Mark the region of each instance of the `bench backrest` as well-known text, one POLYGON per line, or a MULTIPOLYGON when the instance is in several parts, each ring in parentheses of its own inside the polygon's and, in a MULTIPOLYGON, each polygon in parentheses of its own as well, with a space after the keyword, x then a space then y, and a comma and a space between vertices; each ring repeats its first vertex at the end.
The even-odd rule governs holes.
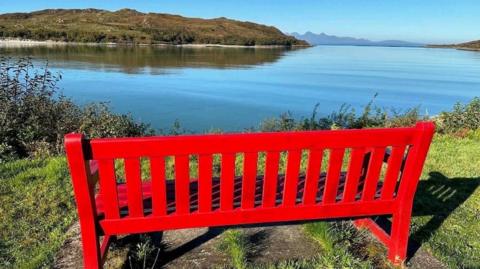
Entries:
POLYGON ((128 218, 144 218, 141 170, 141 159, 147 159, 150 164, 152 216, 167 216, 165 157, 174 157, 174 190, 175 210, 172 215, 190 214, 190 164, 195 161, 198 166, 198 206, 196 212, 212 212, 212 182, 214 155, 220 155, 220 208, 214 210, 225 211, 236 210, 233 199, 236 154, 243 154, 240 210, 262 207, 298 207, 318 204, 316 200, 320 172, 327 172, 321 201, 318 206, 339 203, 361 203, 378 200, 412 199, 434 131, 433 123, 421 122, 411 128, 397 128, 266 133, 224 134, 127 138, 84 139, 82 135, 70 134, 66 136, 66 150, 80 214, 96 216, 94 202, 96 177, 90 176, 91 170, 88 161, 95 160, 98 165, 99 188, 102 193, 105 219, 121 219, 117 193, 117 181, 114 161, 123 158, 128 201, 128 218), (276 200, 277 181, 282 152, 286 152, 285 178, 280 204, 276 200), (298 182, 302 158, 306 167, 302 196, 298 201, 298 182), (259 155, 264 155, 263 186, 256 186, 259 155), (337 191, 341 170, 347 171, 343 192, 337 191), (256 188, 261 188, 261 204, 255 203, 256 188), (386 151, 390 154, 387 164, 383 163, 386 151), (383 181, 382 188, 378 196, 378 181, 383 181))

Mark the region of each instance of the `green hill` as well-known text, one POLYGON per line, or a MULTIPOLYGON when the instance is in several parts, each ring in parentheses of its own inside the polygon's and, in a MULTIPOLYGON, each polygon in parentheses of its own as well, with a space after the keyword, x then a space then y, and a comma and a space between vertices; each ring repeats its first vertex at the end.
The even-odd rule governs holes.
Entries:
POLYGON ((300 45, 308 45, 305 41, 301 41, 291 36, 287 36, 275 27, 262 25, 250 22, 237 21, 224 18, 207 19, 193 18, 188 18, 176 15, 152 13, 144 13, 129 9, 124 9, 113 12, 104 10, 92 9, 50 9, 28 13, 12 13, 0 15, 0 39, 14 38, 44 41, 48 40, 70 42, 119 43, 140 44, 210 44, 233 45, 281 45, 285 46, 300 45))

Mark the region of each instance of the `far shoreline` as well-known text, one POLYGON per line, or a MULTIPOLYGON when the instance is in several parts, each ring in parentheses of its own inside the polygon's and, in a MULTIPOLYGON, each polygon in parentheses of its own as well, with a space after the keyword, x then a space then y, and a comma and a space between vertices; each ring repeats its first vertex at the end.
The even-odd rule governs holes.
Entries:
POLYGON ((474 48, 461 46, 451 45, 427 45, 426 48, 443 49, 453 49, 467 51, 472 51, 479 52, 480 50, 480 48, 474 48))
POLYGON ((255 45, 251 46, 243 45, 214 44, 180 44, 158 43, 149 44, 145 43, 107 43, 85 42, 70 42, 49 40, 45 40, 39 41, 40 40, 20 39, 0 39, 0 47, 16 47, 47 46, 104 46, 108 47, 127 46, 136 47, 134 46, 145 47, 175 47, 198 48, 208 48, 212 47, 217 48, 283 48, 305 48, 312 47, 309 45, 264 45, 255 45))
POLYGON ((89 42, 71 42, 48 40, 44 40, 16 39, 0 39, 0 47, 23 47, 46 46, 92 46, 115 47, 168 47, 191 48, 239 48, 262 49, 289 48, 309 48, 319 46, 344 46, 367 47, 389 47, 396 48, 394 47, 413 48, 430 48, 427 46, 380 46, 376 45, 372 46, 368 45, 349 45, 345 44, 335 45, 326 44, 314 45, 258 45, 251 46, 245 45, 212 44, 180 44, 158 43, 149 44, 145 43, 117 43, 107 42, 103 43, 89 42))

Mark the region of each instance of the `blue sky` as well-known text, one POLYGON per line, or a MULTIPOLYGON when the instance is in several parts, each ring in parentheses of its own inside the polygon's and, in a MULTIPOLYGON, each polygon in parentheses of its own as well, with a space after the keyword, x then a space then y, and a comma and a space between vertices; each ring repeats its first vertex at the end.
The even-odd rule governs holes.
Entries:
POLYGON ((51 0, 47 1, 29 0, 11 1, 1 0, 0 13, 37 10, 48 8, 85 8, 90 7, 111 10, 115 10, 126 7, 146 12, 170 13, 193 17, 213 18, 222 16, 235 19, 252 21, 275 26, 285 32, 304 32, 309 30, 315 32, 323 32, 334 35, 360 37, 376 40, 389 39, 398 39, 428 43, 453 43, 480 39, 480 32, 477 28, 480 24, 480 0, 334 0, 213 0, 136 0, 97 1, 87 0, 51 0))

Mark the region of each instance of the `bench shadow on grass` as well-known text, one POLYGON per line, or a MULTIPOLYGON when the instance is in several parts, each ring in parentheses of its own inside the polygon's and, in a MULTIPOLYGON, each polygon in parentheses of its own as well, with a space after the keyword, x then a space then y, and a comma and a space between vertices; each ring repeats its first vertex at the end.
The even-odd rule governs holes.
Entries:
MULTIPOLYGON (((439 172, 432 172, 428 174, 428 178, 420 180, 415 197, 413 208, 412 219, 416 217, 430 217, 430 220, 415 231, 410 234, 410 239, 408 243, 407 256, 407 261, 412 258, 423 244, 429 240, 432 236, 440 227, 447 218, 472 195, 480 184, 480 177, 472 178, 449 178, 439 172)), ((391 223, 389 219, 385 217, 378 217, 374 220, 389 233, 391 228, 391 223)))
MULTIPOLYGON (((432 236, 441 226, 448 217, 472 195, 480 184, 480 177, 472 178, 449 178, 439 172, 430 172, 427 179, 420 180, 416 193, 413 208, 412 218, 419 217, 431 217, 426 223, 411 233, 408 247, 407 260, 412 258, 423 244, 428 241, 432 236)), ((386 217, 378 217, 375 221, 387 231, 390 231, 391 223, 386 217)))
POLYGON ((440 227, 447 218, 472 195, 480 184, 480 177, 472 178, 449 178, 438 172, 430 172, 427 180, 420 180, 413 207, 413 217, 427 216, 431 217, 429 221, 418 229, 412 234, 408 250, 408 257, 412 257, 423 243, 427 242, 431 237, 440 227))

